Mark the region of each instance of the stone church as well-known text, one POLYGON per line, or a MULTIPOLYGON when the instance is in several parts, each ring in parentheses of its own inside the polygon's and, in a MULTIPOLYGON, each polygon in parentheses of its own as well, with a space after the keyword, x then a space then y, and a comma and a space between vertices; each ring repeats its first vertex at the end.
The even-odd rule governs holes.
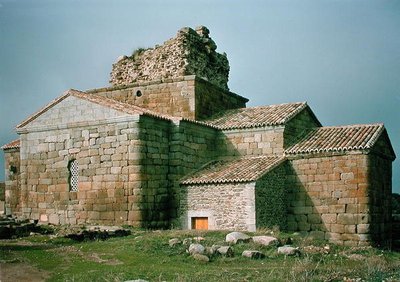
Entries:
POLYGON ((110 82, 112 86, 84 91, 69 90, 20 123, 16 128, 19 139, 3 146, 6 168, 6 213, 52 224, 122 224, 148 228, 220 229, 254 231, 258 228, 278 227, 290 231, 305 231, 317 238, 344 245, 364 245, 390 242, 391 226, 391 193, 392 165, 395 155, 384 124, 371 124, 323 127, 306 102, 283 104, 246 108, 247 99, 228 90, 229 63, 226 54, 220 54, 206 27, 180 29, 175 37, 153 48, 136 50, 131 56, 121 56, 112 67, 110 82))

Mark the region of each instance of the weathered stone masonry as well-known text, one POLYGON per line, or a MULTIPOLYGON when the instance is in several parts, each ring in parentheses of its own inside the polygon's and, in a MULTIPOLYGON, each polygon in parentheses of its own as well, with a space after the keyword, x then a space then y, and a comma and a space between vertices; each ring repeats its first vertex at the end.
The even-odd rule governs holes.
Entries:
POLYGON ((217 47, 215 43, 209 36, 209 31, 206 27, 200 26, 194 30, 190 28, 184 28, 178 31, 177 36, 167 41, 163 45, 143 50, 137 50, 131 57, 123 56, 119 58, 118 62, 113 65, 110 82, 114 85, 126 85, 142 81, 154 81, 180 77, 190 75, 196 75, 209 81, 213 84, 223 89, 228 90, 229 63, 226 54, 220 54, 215 51, 217 47))
POLYGON ((246 107, 245 106, 247 99, 236 94, 215 86, 196 75, 183 76, 170 79, 142 82, 119 86, 89 90, 87 92, 102 96, 150 110, 154 111, 158 113, 173 116, 177 116, 194 120, 202 120, 224 110, 246 107))
POLYGON ((247 99, 229 91, 227 86, 229 67, 226 55, 217 53, 215 44, 205 27, 199 27, 195 31, 189 28, 180 29, 176 37, 153 49, 139 50, 130 57, 121 57, 113 67, 110 81, 113 86, 85 91, 70 90, 18 125, 19 140, 3 146, 6 162, 5 203, 6 213, 54 224, 125 224, 149 228, 166 228, 171 227, 194 228, 193 222, 198 218, 206 219, 208 229, 253 230, 278 226, 282 229, 307 232, 314 237, 345 245, 391 244, 391 164, 396 157, 383 124, 323 127, 305 102, 246 108, 247 99))
POLYGON ((11 211, 19 210, 20 206, 19 198, 20 196, 20 152, 19 147, 12 147, 4 151, 5 157, 5 172, 6 180, 4 188, 5 212, 7 214, 11 214, 11 211))

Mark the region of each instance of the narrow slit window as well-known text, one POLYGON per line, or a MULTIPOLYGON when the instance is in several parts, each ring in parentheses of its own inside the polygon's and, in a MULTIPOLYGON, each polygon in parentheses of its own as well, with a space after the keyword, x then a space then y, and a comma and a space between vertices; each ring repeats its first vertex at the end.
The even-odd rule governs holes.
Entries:
POLYGON ((76 159, 69 161, 68 167, 69 173, 69 191, 74 192, 78 191, 78 175, 79 177, 78 170, 78 163, 76 159))

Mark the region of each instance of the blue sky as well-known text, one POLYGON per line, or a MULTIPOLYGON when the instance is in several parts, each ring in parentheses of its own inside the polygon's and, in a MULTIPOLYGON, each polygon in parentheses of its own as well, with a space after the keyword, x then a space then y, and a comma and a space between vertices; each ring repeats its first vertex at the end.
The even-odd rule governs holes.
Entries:
MULTIPOLYGON (((14 126, 69 88, 82 90, 107 86, 112 63, 122 54, 129 54, 138 47, 152 47, 174 36, 181 27, 204 25, 210 29, 210 34, 218 46, 217 51, 227 53, 231 68, 229 86, 232 91, 250 99, 249 106, 301 101, 307 101, 323 125, 339 125, 384 122, 396 153, 400 156, 400 1, 339 0, 297 1, 221 1, 215 0, 211 1, 132 1, 116 0, 112 1, 36 0, 0 0, 0 143, 4 144, 16 138, 14 126)), ((400 192, 400 158, 393 163, 394 192, 400 192)), ((0 181, 4 179, 3 153, 0 153, 0 181)))

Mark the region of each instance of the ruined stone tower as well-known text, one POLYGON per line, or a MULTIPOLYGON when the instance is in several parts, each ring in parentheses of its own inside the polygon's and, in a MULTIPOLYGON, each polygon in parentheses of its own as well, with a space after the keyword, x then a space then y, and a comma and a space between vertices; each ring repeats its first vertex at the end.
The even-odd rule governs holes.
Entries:
POLYGON ((208 81, 224 90, 228 90, 229 63, 226 54, 221 54, 215 51, 217 47, 214 41, 210 38, 208 28, 201 26, 194 30, 188 27, 183 28, 179 30, 175 38, 170 39, 162 45, 158 45, 153 48, 144 49, 140 48, 133 52, 132 56, 121 56, 113 66, 110 79, 110 83, 114 86, 127 85, 137 82, 172 79, 188 75, 195 75, 208 81))
POLYGON ((110 80, 112 87, 90 90, 89 92, 154 111, 163 114, 197 120, 203 120, 221 111, 245 107, 247 99, 229 91, 227 86, 229 71, 229 64, 226 54, 220 54, 216 52, 216 45, 209 35, 209 30, 202 25, 194 30, 188 27, 180 29, 175 37, 167 41, 162 45, 147 49, 139 49, 130 56, 121 56, 115 64, 113 64, 110 80))

